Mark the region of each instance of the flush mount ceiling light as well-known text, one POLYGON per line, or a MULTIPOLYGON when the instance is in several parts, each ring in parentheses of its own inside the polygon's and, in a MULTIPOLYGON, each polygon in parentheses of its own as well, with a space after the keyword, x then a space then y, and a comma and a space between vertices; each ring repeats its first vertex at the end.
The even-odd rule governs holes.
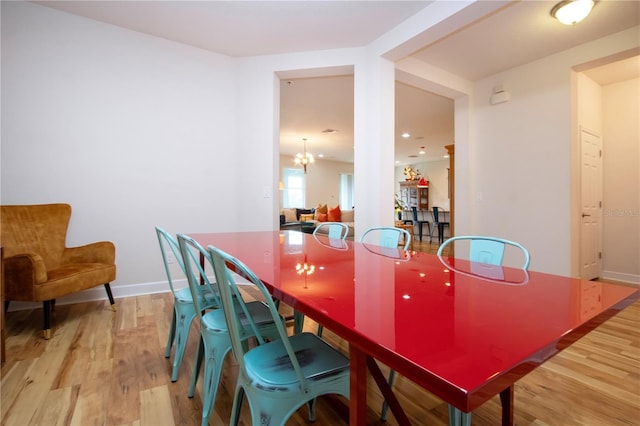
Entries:
POLYGON ((554 6, 551 11, 552 16, 565 25, 574 25, 581 21, 588 16, 595 3, 595 0, 564 0, 554 6))

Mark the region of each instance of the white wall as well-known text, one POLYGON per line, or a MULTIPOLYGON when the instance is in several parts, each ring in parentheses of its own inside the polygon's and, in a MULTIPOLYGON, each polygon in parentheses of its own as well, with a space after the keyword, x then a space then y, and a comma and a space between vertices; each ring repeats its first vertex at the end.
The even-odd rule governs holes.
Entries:
POLYGON ((602 86, 603 122, 603 158, 604 182, 603 223, 604 232, 603 249, 603 268, 605 277, 630 282, 640 283, 640 127, 637 120, 640 115, 640 79, 631 79, 623 82, 602 86))
MULTIPOLYGON (((68 241, 70 246, 98 240, 112 240, 117 248, 118 279, 112 284, 115 297, 167 288, 153 227, 159 225, 173 233, 277 229, 279 100, 278 71, 362 65, 363 49, 353 49, 236 59, 86 19, 27 2, 2 2, 2 200, 2 204, 69 202, 74 208, 68 241)), ((90 297, 104 298, 104 290, 93 289, 90 297)))
POLYGON ((159 225, 174 233, 232 229, 240 227, 232 208, 245 193, 246 184, 237 184, 232 177, 241 175, 227 159, 236 157, 233 112, 229 107, 235 99, 232 62, 227 57, 82 18, 25 2, 2 2, 2 173, 1 192, 3 204, 66 202, 73 206, 68 245, 76 245, 99 240, 112 240, 117 248, 118 275, 113 287, 116 298, 120 293, 117 285, 165 280, 153 227, 159 225))
POLYGON ((571 67, 638 46, 638 27, 631 29, 492 76, 475 83, 470 102, 470 136, 467 142, 456 137, 456 210, 470 211, 468 221, 456 216, 456 228, 477 234, 489 234, 517 241, 526 246, 532 254, 531 269, 566 275, 574 273, 571 262, 572 236, 571 202, 573 181, 571 176, 574 123, 572 117, 571 67), (511 101, 491 106, 489 98, 496 85, 502 85, 511 92, 511 101), (461 166, 468 168, 468 179, 462 179, 457 173, 461 166), (468 191, 467 196, 458 198, 460 186, 468 191), (468 155, 468 164, 458 164, 458 160, 468 155))

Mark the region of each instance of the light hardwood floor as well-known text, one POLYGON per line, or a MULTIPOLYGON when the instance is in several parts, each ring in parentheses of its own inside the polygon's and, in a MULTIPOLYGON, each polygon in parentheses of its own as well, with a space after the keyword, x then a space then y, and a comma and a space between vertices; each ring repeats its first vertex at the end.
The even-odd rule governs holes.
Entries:
MULTIPOLYGON (((202 380, 193 399, 186 397, 199 329, 194 323, 178 381, 170 382, 171 362, 163 356, 173 305, 169 293, 117 299, 117 312, 113 313, 107 301, 56 307, 53 336, 48 342, 41 338, 41 310, 11 312, 7 313, 7 360, 1 370, 1 424, 9 426, 36 425, 200 425, 202 380)), ((517 425, 640 425, 640 301, 623 311, 518 382, 515 388, 515 421, 517 425)), ((393 387, 413 423, 417 425, 447 425, 447 404, 400 376, 393 387)), ((227 359, 211 425, 228 424, 237 367, 230 354, 227 359)), ((345 425, 349 422, 346 401, 338 397, 322 398, 318 401, 316 425, 345 425)), ((472 419, 473 425, 499 425, 500 405, 497 397, 475 410, 472 419)), ((369 382, 369 424, 381 424, 378 419, 381 397, 374 384, 369 382)), ((302 407, 287 424, 298 425, 307 424, 307 411, 302 407)), ((347 344, 326 329, 323 337, 346 352, 347 344)), ((433 251, 435 246, 425 242, 415 248, 421 251, 433 251)), ((251 423, 245 402, 242 422, 247 425, 251 423)), ((307 319, 305 329, 315 330, 316 325, 307 319)), ((391 415, 388 425, 397 424, 391 415)))

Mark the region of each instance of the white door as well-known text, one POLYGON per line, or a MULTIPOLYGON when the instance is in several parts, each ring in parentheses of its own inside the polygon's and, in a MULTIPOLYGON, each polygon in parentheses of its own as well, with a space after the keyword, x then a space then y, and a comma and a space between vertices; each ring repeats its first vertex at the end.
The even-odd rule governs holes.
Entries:
POLYGON ((582 279, 593 279, 599 277, 602 271, 602 209, 603 187, 602 154, 602 142, 600 136, 583 129, 581 133, 581 248, 580 262, 581 266, 580 275, 582 279))

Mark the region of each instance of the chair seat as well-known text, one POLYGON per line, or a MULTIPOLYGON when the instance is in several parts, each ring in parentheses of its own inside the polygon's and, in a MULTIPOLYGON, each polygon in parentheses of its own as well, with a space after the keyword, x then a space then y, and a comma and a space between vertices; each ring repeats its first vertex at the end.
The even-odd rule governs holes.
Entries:
MULTIPOLYGON (((265 325, 274 323, 268 307, 262 302, 255 301, 253 302, 246 302, 245 304, 249 313, 252 317, 255 325, 259 327, 265 325)), ((211 330, 228 331, 227 323, 222 309, 215 309, 210 311, 209 311, 203 316, 202 321, 205 327, 211 330)), ((244 315, 240 314, 240 321, 245 330, 251 334, 249 327, 249 323, 244 315)), ((237 308, 240 310, 240 305, 236 301, 237 308)))
MULTIPOLYGON (((219 297, 213 293, 213 291, 207 286, 202 286, 198 289, 200 298, 199 305, 208 308, 219 308, 218 303, 219 297)), ((189 288, 184 288, 179 290, 175 291, 175 300, 180 303, 185 303, 192 304, 193 302, 192 295, 189 288)))
POLYGON ((58 268, 47 271, 47 282, 34 284, 34 301, 52 300, 72 293, 95 287, 95 283, 108 283, 115 280, 116 274, 116 266, 102 263, 74 263, 62 265, 58 268))
MULTIPOLYGON (((288 359, 286 351, 282 341, 278 340, 254 348, 246 353, 244 357, 247 373, 255 387, 270 387, 274 386, 281 391, 299 391, 299 380, 291 363, 288 359)), ((313 380, 341 373, 349 369, 349 359, 314 334, 306 332, 290 336, 289 340, 300 364, 304 376, 308 379, 313 380)))

